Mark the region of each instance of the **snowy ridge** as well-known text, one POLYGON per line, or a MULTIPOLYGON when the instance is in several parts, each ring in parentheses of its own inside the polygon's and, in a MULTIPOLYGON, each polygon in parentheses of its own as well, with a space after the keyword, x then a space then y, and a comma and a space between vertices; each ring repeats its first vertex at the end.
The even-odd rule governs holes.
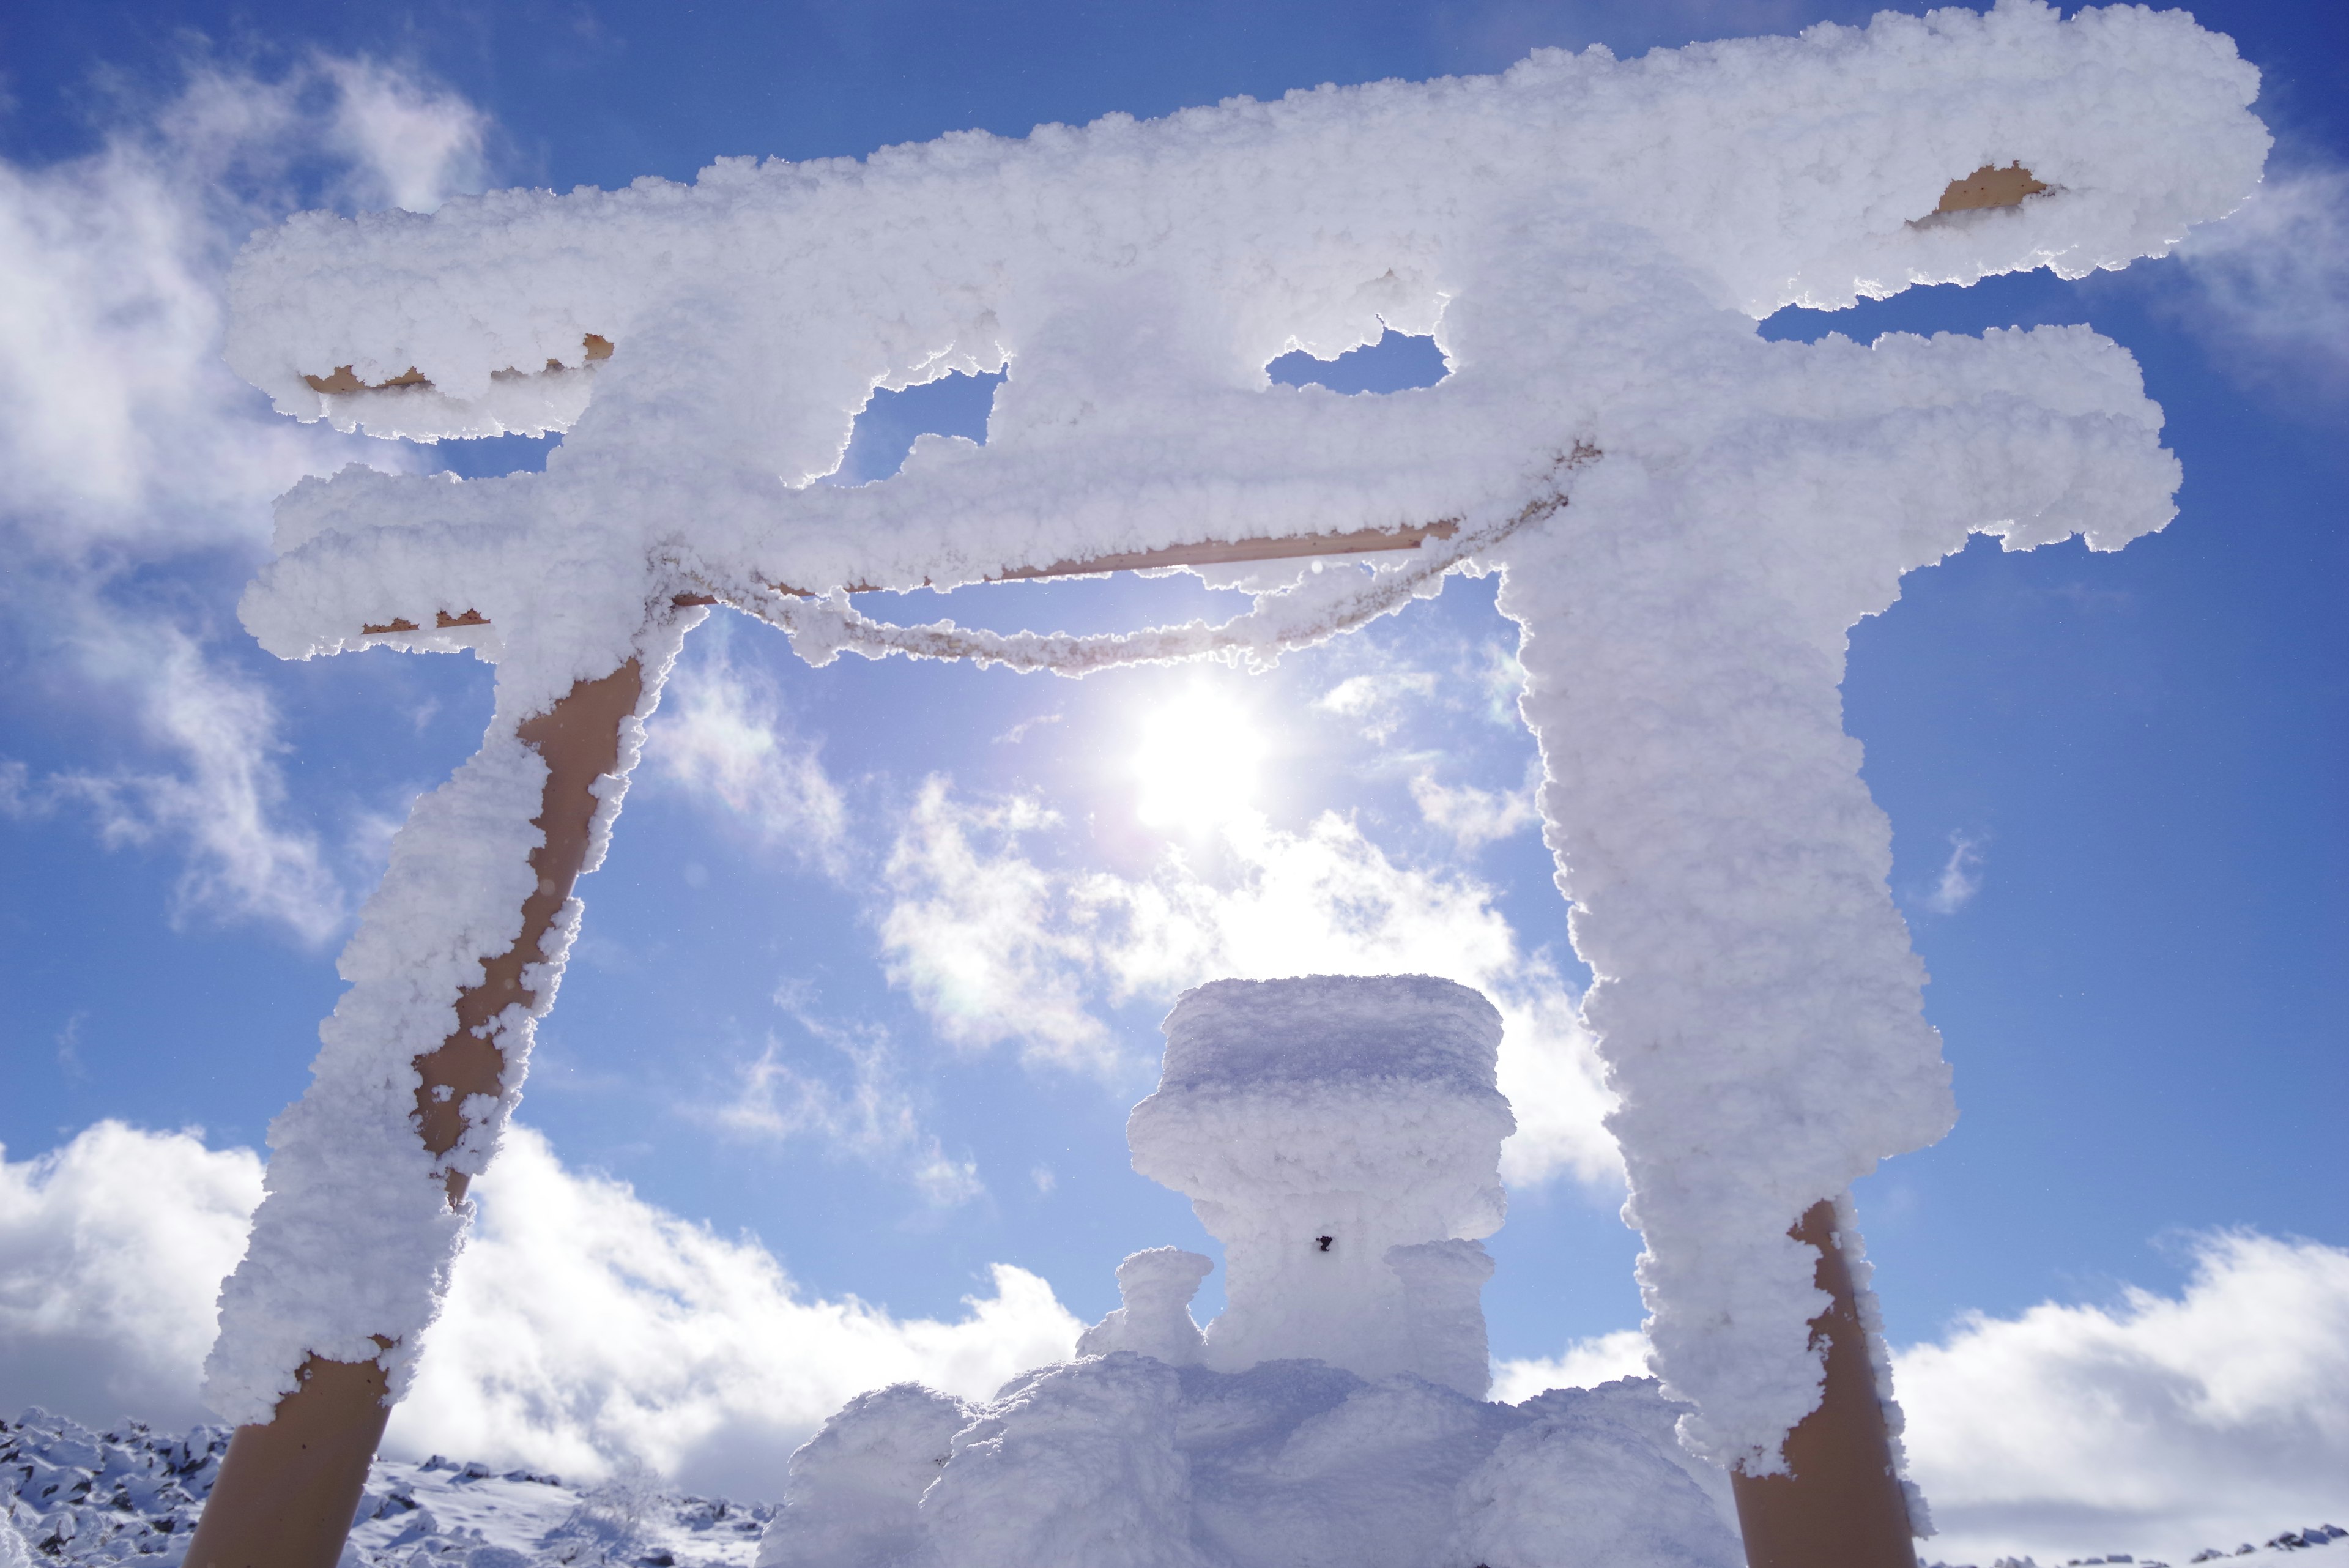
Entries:
MULTIPOLYGON (((524 1568, 524 1564, 630 1565, 634 1568, 743 1568, 776 1509, 666 1492, 643 1473, 587 1488, 569 1487, 554 1476, 433 1458, 421 1463, 377 1459, 342 1561, 345 1568, 524 1568)), ((159 1434, 129 1421, 98 1433, 36 1407, 0 1428, 0 1568, 25 1568, 27 1563, 102 1563, 132 1561, 174 1565, 183 1558, 233 1434, 223 1428, 200 1426, 184 1435, 159 1434)))
MULTIPOLYGON (((2185 1559, 2189 1565, 2245 1559, 2271 1561, 2285 1553, 2308 1568, 2333 1568, 2349 1562, 2349 1531, 2330 1523, 2283 1532, 2258 1545, 2245 1542, 2230 1551, 2207 1547, 2185 1559)), ((2106 1555, 2050 1559, 2044 1568, 2094 1568, 2101 1564, 2130 1565, 2134 1568, 2173 1568, 2166 1560, 2115 1552, 2106 1555)), ((1996 1559, 1990 1568, 2043 1568, 2034 1557, 1996 1559)), ((1923 1568, 1974 1568, 1973 1564, 1952 1564, 1936 1562, 1923 1568)))

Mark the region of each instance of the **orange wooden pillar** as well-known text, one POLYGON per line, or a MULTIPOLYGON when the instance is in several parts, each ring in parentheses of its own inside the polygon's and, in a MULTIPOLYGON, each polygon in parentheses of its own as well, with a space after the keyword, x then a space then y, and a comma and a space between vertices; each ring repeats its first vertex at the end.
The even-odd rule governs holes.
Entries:
POLYGON ((1829 1308, 1811 1323, 1812 1344, 1824 1352, 1825 1376, 1820 1405, 1792 1429, 1784 1443, 1788 1474, 1758 1478, 1733 1470, 1732 1482, 1749 1568, 1917 1568, 1906 1495, 1896 1473, 1891 1444, 1849 1268, 1837 1240, 1837 1204, 1823 1199, 1804 1214, 1790 1234, 1820 1251, 1815 1283, 1833 1298, 1829 1308))
MULTIPOLYGON (((300 1386, 280 1401, 270 1422, 237 1429, 185 1559, 186 1568, 333 1568, 341 1552, 389 1412, 386 1373, 377 1363, 338 1363, 312 1355, 300 1370, 300 1386)), ((592 786, 617 766, 622 725, 637 709, 643 688, 641 665, 633 658, 608 677, 577 682, 566 696, 518 727, 518 738, 539 753, 550 769, 536 825, 546 841, 528 857, 537 884, 523 904, 521 936, 506 952, 482 960, 483 980, 452 998, 458 1025, 437 1049, 418 1058, 417 1127, 425 1147, 438 1157, 455 1147, 469 1127, 462 1108, 470 1095, 500 1096, 508 1062, 497 1042, 475 1033, 513 1003, 533 1007, 538 998, 523 982, 585 864, 597 801, 592 786)), ((450 1204, 462 1200, 470 1178, 451 1171, 445 1179, 450 1204)))

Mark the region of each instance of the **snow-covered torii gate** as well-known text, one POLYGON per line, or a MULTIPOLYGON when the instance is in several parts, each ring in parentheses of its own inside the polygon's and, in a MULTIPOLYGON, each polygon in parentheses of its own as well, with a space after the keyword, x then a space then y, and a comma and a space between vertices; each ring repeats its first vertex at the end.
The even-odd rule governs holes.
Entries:
POLYGON ((289 414, 420 440, 565 429, 544 472, 465 483, 350 470, 289 493, 244 622, 276 654, 469 649, 498 664, 497 708, 480 753, 415 808, 350 947, 311 1090, 273 1127, 268 1193, 223 1302, 208 1395, 240 1428, 190 1564, 332 1563, 389 1402, 404 1389, 470 1216, 465 1187, 490 1161, 580 917, 572 884, 599 859, 663 678, 687 630, 719 603, 778 622, 809 659, 894 650, 1068 670, 1207 653, 1267 658, 1431 593, 1449 568, 1501 568, 1545 764, 1542 806, 1614 1090, 1656 1369, 1692 1406, 1683 1441, 1733 1470, 1753 1563, 1913 1563, 1847 1189, 1881 1158, 1932 1142, 1955 1115, 1905 928, 1888 893, 1889 826, 1862 785, 1838 701, 1847 629, 1976 531, 2023 548, 2079 534, 2103 550, 2164 524, 2179 475, 2128 354, 2084 327, 1808 345, 1764 342, 1754 323, 1774 311, 2045 265, 2071 276, 2158 254, 2256 184, 2268 138, 2248 110, 2257 75, 2181 12, 2056 12, 2031 1, 1646 56, 1542 52, 1499 77, 1330 89, 1006 140, 973 133, 832 163, 719 161, 690 186, 494 193, 419 215, 301 216, 250 246, 233 277, 232 362, 289 414), (1010 637, 868 621, 847 594, 1152 566, 1359 554, 1379 568, 1302 574, 1235 621, 1104 639, 1010 637), (985 444, 924 437, 896 478, 855 489, 824 485, 871 391, 1006 367, 985 444), (1439 386, 1377 398, 1269 386, 1266 363, 1297 346, 1329 358, 1392 330, 1435 335, 1451 369, 1439 386))

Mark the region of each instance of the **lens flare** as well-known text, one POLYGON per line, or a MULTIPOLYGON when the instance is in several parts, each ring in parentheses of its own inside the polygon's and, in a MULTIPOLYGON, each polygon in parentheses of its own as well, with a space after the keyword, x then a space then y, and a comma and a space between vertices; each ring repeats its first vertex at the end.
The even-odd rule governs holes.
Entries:
POLYGON ((1132 764, 1140 787, 1137 815, 1144 825, 1164 831, 1202 835, 1253 810, 1265 746, 1249 711, 1240 704, 1210 688, 1191 688, 1160 705, 1145 719, 1132 764))

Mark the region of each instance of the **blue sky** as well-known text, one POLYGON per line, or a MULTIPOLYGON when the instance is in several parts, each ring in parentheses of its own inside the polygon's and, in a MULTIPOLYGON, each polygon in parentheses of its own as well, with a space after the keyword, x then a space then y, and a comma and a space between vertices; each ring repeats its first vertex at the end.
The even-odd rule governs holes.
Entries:
MULTIPOLYGON (((22 1162, 109 1118, 248 1148, 304 1084, 341 941, 409 801, 471 753, 488 713, 490 672, 472 662, 377 653, 296 666, 261 655, 233 618, 278 488, 354 458, 490 473, 543 462, 543 443, 514 440, 410 452, 290 427, 212 363, 206 293, 243 230, 303 204, 378 205, 415 191, 685 179, 717 154, 851 155, 972 125, 1000 132, 1335 82, 1498 69, 1537 44, 1645 48, 1866 16, 1866 6, 1730 0, 1582 5, 1495 2, 1435 5, 36 5, 0 19, 10 246, 52 283, 4 345, 5 621, 0 639, 0 1142, 22 1162)), ((1140 1246, 1207 1243, 1183 1201, 1126 1169, 1123 1118, 1153 1081, 1163 983, 1117 994, 1112 954, 1068 914, 1087 889, 1174 888, 1220 918, 1282 910, 1266 888, 1321 853, 1361 897, 1444 898, 1379 918, 1395 951, 1440 938, 1412 922, 1506 919, 1526 994, 1580 985, 1546 853, 1517 806, 1534 750, 1509 707, 1511 628, 1493 612, 1491 582, 1454 580, 1442 597, 1256 679, 1223 670, 1123 671, 1079 682, 896 660, 806 670, 763 628, 719 617, 691 640, 542 1040, 522 1115, 569 1168, 609 1173, 653 1207, 761 1241, 809 1294, 950 1318, 999 1262, 1040 1273, 1080 1319, 1114 1305, 1113 1264, 1140 1246), (1146 822, 1133 763, 1155 716, 1193 693, 1264 748, 1247 818, 1146 822), (965 1005, 920 979, 988 879, 1029 878, 1052 944, 998 967, 1061 1000, 1025 1019, 965 1005)), ((2042 274, 1764 323, 1772 337, 2087 321, 2135 351, 2188 474, 2177 521, 2114 557, 2067 545, 2003 556, 1988 541, 1909 579, 1899 605, 1854 631, 1846 715, 1897 837, 1893 886, 1925 960, 1963 1119, 1941 1146, 1893 1162, 1858 1195, 1893 1339, 1931 1341, 1962 1315, 2180 1289, 2196 1256, 2183 1236, 2234 1227, 2349 1246, 2344 1045, 2349 714, 2341 422, 2349 407, 2348 24, 2334 6, 2240 2, 2196 8, 2263 69, 2278 151, 2250 238, 2072 284, 2042 274)), ((1518 1183, 1487 1300, 1496 1356, 1543 1357, 1640 1321, 1618 1189, 1564 1134, 1546 1179, 1518 1183)), ((965 622, 1103 630, 1188 613, 1212 597, 1190 578, 1011 587, 955 599, 965 622)), ((850 477, 881 476, 921 429, 982 435, 987 387, 963 380, 875 402, 849 456, 850 477)), ((1373 390, 1428 374, 1426 352, 1394 342, 1363 373, 1373 390)))

